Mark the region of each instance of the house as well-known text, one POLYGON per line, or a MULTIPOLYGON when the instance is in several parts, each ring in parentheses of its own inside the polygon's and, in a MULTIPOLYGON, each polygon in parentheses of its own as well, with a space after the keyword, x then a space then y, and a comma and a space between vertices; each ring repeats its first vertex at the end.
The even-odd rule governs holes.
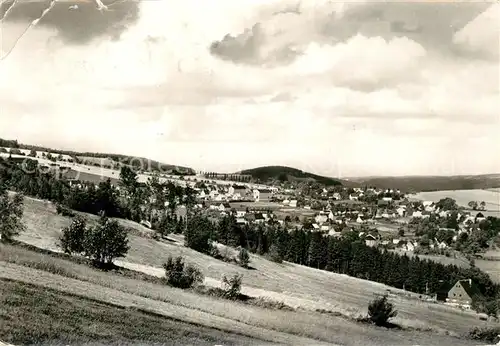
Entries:
POLYGON ((331 210, 328 215, 328 217, 330 220, 334 220, 335 217, 333 212, 331 210))
POLYGON ((435 203, 431 201, 423 201, 422 204, 424 208, 427 207, 429 207, 433 205, 435 203))
POLYGON ((256 213, 254 214, 255 222, 256 223, 264 223, 266 221, 263 215, 261 214, 263 213, 256 213))
POLYGON ((412 217, 417 218, 422 218, 423 216, 422 212, 420 211, 415 211, 412 213, 412 217))
POLYGON ((392 197, 384 197, 383 196, 382 201, 388 202, 389 203, 393 201, 392 197))
POLYGON ((336 192, 337 193, 334 193, 332 197, 333 199, 339 201, 337 200, 341 200, 341 197, 340 193, 336 192))
POLYGON ((253 191, 253 195, 254 199, 256 202, 263 201, 269 201, 271 197, 272 193, 272 191, 268 189, 256 189, 254 190, 253 191))
POLYGON ((449 290, 446 298, 446 302, 453 304, 458 305, 465 308, 470 308, 472 304, 474 298, 481 295, 480 291, 471 279, 465 280, 460 280, 449 290))
POLYGON ((236 224, 241 225, 247 224, 249 222, 243 217, 236 217, 236 224))
POLYGON ((290 200, 289 205, 291 207, 296 208, 297 206, 297 200, 290 200))
POLYGON ((321 229, 322 232, 329 232, 330 230, 330 226, 326 225, 322 225, 320 229, 321 229))
POLYGON ((236 217, 239 218, 243 218, 246 214, 246 209, 236 209, 236 217))
POLYGON ((365 242, 366 246, 373 247, 377 246, 378 242, 377 237, 371 234, 368 234, 365 238, 365 242))
POLYGON ((358 215, 357 219, 356 220, 357 223, 364 223, 364 221, 361 217, 361 215, 358 215))
POLYGON ((485 215, 484 217, 483 213, 479 212, 480 213, 477 213, 475 217, 475 221, 476 223, 480 223, 482 221, 486 220, 485 215))
POLYGON ((229 203, 221 203, 219 206, 218 210, 221 212, 227 212, 231 210, 231 207, 229 203))
POLYGON ((328 216, 324 214, 318 214, 315 218, 316 223, 320 224, 320 225, 326 222, 327 222, 328 218, 328 216))
POLYGON ((234 199, 241 199, 245 197, 247 192, 247 188, 244 186, 235 184, 229 187, 228 192, 229 196, 230 196, 234 199))
POLYGON ((349 197, 350 200, 353 201, 358 201, 358 197, 359 196, 350 194, 349 197))
POLYGON ((405 217, 407 213, 406 208, 404 207, 400 207, 396 209, 397 214, 401 217, 405 217))

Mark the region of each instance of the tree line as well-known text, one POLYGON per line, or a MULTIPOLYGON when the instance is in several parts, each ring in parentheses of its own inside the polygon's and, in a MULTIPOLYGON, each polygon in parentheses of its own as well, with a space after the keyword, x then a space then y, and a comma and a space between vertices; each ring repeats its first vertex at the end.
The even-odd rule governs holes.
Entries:
POLYGON ((189 222, 186 234, 186 245, 202 252, 210 253, 210 241, 215 241, 230 246, 247 248, 250 252, 272 257, 278 261, 283 260, 315 268, 382 283, 387 285, 421 294, 428 294, 436 292, 444 285, 452 285, 461 279, 472 279, 486 298, 495 298, 500 296, 500 285, 493 283, 487 274, 474 267, 466 269, 451 265, 446 265, 417 257, 410 257, 367 246, 357 232, 346 232, 339 238, 303 229, 295 229, 289 231, 275 223, 260 225, 237 225, 234 216, 227 216, 217 222, 212 222, 202 215, 196 215, 189 222))

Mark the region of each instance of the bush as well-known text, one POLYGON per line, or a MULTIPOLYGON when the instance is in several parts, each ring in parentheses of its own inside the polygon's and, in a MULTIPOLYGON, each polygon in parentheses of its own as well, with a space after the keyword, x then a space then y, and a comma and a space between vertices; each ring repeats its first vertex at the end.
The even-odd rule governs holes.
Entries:
POLYGON ((162 265, 165 270, 165 277, 167 284, 171 285, 171 286, 184 289, 193 287, 195 284, 199 284, 203 282, 204 277, 199 268, 189 264, 185 265, 182 255, 174 259, 170 255, 167 262, 162 265))
POLYGON ((500 327, 487 328, 483 328, 475 327, 469 332, 469 336, 471 339, 480 341, 487 342, 494 344, 500 342, 500 327))
POLYGON ((56 210, 57 214, 64 216, 74 217, 75 215, 75 213, 69 208, 63 205, 59 204, 56 205, 56 210))
POLYGON ((248 252, 245 248, 241 248, 238 255, 239 264, 244 268, 248 268, 248 266, 250 262, 250 257, 248 252))
POLYGON ((223 288, 225 297, 229 299, 235 300, 239 298, 241 293, 241 287, 243 275, 236 274, 229 278, 228 278, 224 275, 222 279, 223 288))
POLYGON ((276 245, 272 245, 270 248, 268 255, 268 258, 272 261, 276 263, 282 263, 283 261, 283 259, 279 252, 279 251, 276 245))
POLYGON ((397 312, 394 308, 393 304, 389 302, 386 294, 382 297, 374 300, 369 304, 368 311, 369 320, 373 323, 378 326, 387 326, 389 319, 397 316, 397 312))

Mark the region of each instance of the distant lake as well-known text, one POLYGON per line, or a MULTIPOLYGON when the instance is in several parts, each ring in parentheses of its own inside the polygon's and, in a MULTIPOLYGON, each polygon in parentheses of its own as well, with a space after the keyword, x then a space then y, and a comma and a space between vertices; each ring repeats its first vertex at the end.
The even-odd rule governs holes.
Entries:
POLYGON ((468 208, 468 203, 471 201, 476 201, 479 203, 483 200, 486 204, 486 208, 487 212, 482 214, 496 216, 500 216, 500 188, 491 188, 493 189, 479 190, 481 189, 471 190, 458 190, 442 191, 422 192, 408 196, 411 198, 419 199, 419 200, 436 202, 443 198, 449 197, 457 201, 458 205, 468 208))

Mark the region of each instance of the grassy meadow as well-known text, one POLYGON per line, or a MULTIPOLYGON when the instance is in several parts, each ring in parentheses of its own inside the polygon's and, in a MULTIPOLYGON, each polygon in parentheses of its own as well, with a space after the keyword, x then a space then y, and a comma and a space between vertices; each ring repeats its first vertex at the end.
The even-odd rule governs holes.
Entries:
MULTIPOLYGON (((376 296, 390 292, 390 299, 395 303, 399 313, 394 322, 404 327, 459 335, 467 331, 473 326, 486 324, 475 313, 459 310, 438 304, 429 303, 419 300, 417 295, 376 283, 289 263, 277 264, 255 255, 251 255, 251 266, 256 270, 249 270, 211 258, 183 246, 182 236, 172 236, 172 241, 156 241, 143 236, 147 231, 143 227, 131 222, 126 223, 133 230, 129 236, 131 249, 126 258, 116 261, 118 265, 153 275, 162 275, 161 267, 169 256, 183 255, 187 262, 198 265, 206 277, 205 284, 217 287, 223 274, 243 273, 243 287, 242 292, 250 296, 282 302, 300 311, 314 314, 316 310, 323 309, 350 318, 354 318, 365 314, 369 302, 376 296)), ((57 250, 57 246, 60 229, 71 222, 67 218, 57 215, 53 206, 46 202, 26 198, 25 216, 24 220, 28 228, 19 236, 19 240, 42 248, 57 250)), ((272 323, 267 318, 262 326, 269 326, 277 322, 276 329, 282 330, 282 321, 289 321, 291 317, 281 316, 272 323)), ((109 274, 101 274, 94 283, 110 287, 109 274)), ((65 264, 67 271, 73 274, 77 272, 84 274, 89 271, 86 266, 76 270, 73 264, 65 264)), ((205 304, 195 304, 200 310, 213 303, 213 299, 208 299, 205 304)), ((224 314, 236 313, 241 319, 242 314, 224 310, 224 314)), ((98 274, 92 273, 92 280, 96 280, 98 274)), ((292 328, 296 329, 301 322, 297 321, 292 328)), ((131 289, 136 286, 122 285, 131 289)), ((298 330, 299 335, 305 331, 298 330)), ((238 318, 232 315, 227 318, 238 318)))

